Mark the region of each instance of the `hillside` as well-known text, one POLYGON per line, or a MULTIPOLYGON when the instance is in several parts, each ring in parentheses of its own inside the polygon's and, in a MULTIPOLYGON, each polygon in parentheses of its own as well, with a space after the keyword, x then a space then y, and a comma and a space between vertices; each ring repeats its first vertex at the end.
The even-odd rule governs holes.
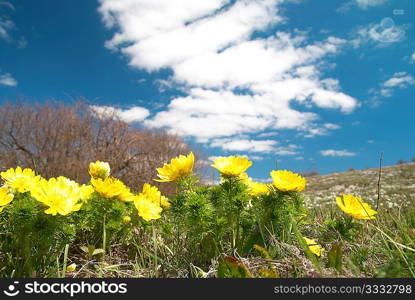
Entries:
MULTIPOLYGON (((375 204, 377 199, 379 168, 372 168, 370 169, 360 170, 330 174, 321 176, 312 176, 308 178, 306 197, 307 206, 310 207, 331 205, 335 203, 335 196, 347 193, 358 195, 369 202, 375 204)), ((380 193, 381 197, 379 203, 380 208, 384 207, 388 208, 404 206, 414 203, 415 197, 415 163, 408 163, 406 164, 382 167, 382 171, 380 193)))

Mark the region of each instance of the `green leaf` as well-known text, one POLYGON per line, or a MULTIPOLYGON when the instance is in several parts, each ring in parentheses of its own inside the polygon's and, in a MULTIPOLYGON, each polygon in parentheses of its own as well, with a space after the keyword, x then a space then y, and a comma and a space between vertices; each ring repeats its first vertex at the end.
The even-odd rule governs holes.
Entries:
POLYGON ((309 259, 317 270, 317 271, 321 273, 321 266, 319 261, 316 255, 312 253, 307 244, 307 243, 302 235, 298 230, 296 222, 292 216, 291 217, 292 230, 299 244, 303 250, 308 259, 309 259))
POLYGON ((89 246, 81 246, 80 249, 87 254, 88 254, 88 257, 91 258, 95 255, 104 253, 104 250, 99 248, 100 249, 96 249, 95 246, 91 245, 87 245, 89 246))
POLYGON ((330 267, 334 268, 339 272, 343 271, 342 270, 342 251, 341 246, 337 243, 333 243, 331 250, 328 253, 328 267, 330 267))
POLYGON ((218 277, 221 278, 251 278, 252 276, 247 268, 244 264, 234 257, 226 257, 219 263, 218 270, 218 277))
POLYGON ((89 248, 86 246, 81 246, 80 249, 84 252, 88 254, 89 254, 89 248))
POLYGON ((104 253, 104 249, 96 249, 92 252, 92 256, 99 254, 104 253))

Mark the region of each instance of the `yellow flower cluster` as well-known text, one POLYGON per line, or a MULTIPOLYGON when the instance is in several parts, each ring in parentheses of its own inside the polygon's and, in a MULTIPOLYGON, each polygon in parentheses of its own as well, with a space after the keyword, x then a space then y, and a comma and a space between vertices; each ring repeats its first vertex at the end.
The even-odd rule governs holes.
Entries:
MULTIPOLYGON (((142 192, 137 195, 132 192, 122 181, 110 176, 110 167, 108 163, 98 161, 89 165, 89 172, 91 176, 91 183, 96 192, 102 196, 109 199, 114 198, 124 202, 133 202, 138 212, 138 215, 147 221, 160 218, 161 217, 162 207, 169 207, 170 205, 167 198, 161 195, 161 192, 155 187, 145 182, 142 192)), ((159 169, 159 173, 160 181, 170 181, 177 180, 179 177, 187 175, 192 171, 194 160, 193 152, 188 157, 181 156, 172 160, 171 164, 159 169)), ((128 224, 131 220, 130 216, 123 216, 123 222, 128 224)))
MULTIPOLYGON (((133 202, 140 216, 147 221, 160 218, 162 209, 171 207, 167 198, 162 195, 158 188, 147 183, 143 187, 141 192, 136 196, 122 181, 110 176, 110 165, 106 162, 97 161, 89 164, 89 173, 91 177, 91 185, 81 185, 65 177, 51 178, 47 180, 38 175, 31 169, 13 168, 0 173, 1 177, 5 183, 0 189, 0 213, 14 198, 14 194, 30 192, 31 196, 48 207, 44 213, 55 215, 66 215, 80 209, 83 203, 88 201, 95 191, 103 197, 110 199, 114 198, 124 202, 133 202)), ((248 193, 252 196, 268 195, 271 191, 271 185, 253 181, 245 172, 253 164, 246 157, 236 156, 217 157, 212 165, 224 176, 237 176, 241 182, 247 186, 248 193)), ((172 159, 170 163, 165 165, 161 168, 157 168, 159 178, 155 181, 164 182, 176 181, 192 174, 194 163, 194 155, 191 151, 187 156, 181 155, 172 159)), ((349 194, 345 194, 341 197, 337 197, 336 201, 341 210, 354 218, 367 220, 374 219, 377 212, 360 198, 349 194)), ((285 192, 299 192, 304 191, 306 184, 306 179, 300 175, 286 170, 271 171, 272 184, 277 190, 285 192)), ((130 216, 125 216, 122 220, 126 223, 131 221, 130 216)))
MULTIPOLYGON (((142 192, 137 195, 132 192, 122 181, 110 176, 110 167, 108 163, 98 161, 89 165, 89 173, 91 176, 91 185, 81 185, 74 181, 63 176, 47 180, 38 175, 38 177, 32 169, 25 169, 23 170, 19 167, 1 173, 1 177, 5 181, 5 185, 0 188, 0 213, 14 198, 14 193, 22 193, 29 192, 33 198, 47 207, 44 213, 54 215, 67 215, 80 209, 83 204, 89 200, 94 192, 106 198, 110 199, 115 198, 120 201, 125 202, 133 202, 138 211, 138 215, 147 221, 160 218, 162 207, 167 208, 170 206, 168 199, 162 195, 158 188, 149 184, 144 184, 142 192)), ((182 159, 176 160, 171 160, 175 163, 179 162, 180 167, 176 168, 180 174, 188 174, 192 170, 194 158, 192 153, 188 157, 190 163, 183 163, 182 159), (181 170, 185 167, 186 171, 181 170)), ((121 220, 127 224, 131 221, 131 217, 126 216, 121 220)))
POLYGON ((0 174, 5 184, 0 190, 0 212, 4 209, 5 205, 11 202, 14 197, 14 193, 21 193, 30 192, 31 196, 49 208, 45 210, 45 213, 54 215, 58 214, 62 215, 66 215, 74 211, 79 210, 82 205, 82 201, 87 201, 91 196, 94 191, 92 187, 88 185, 80 185, 74 181, 64 177, 52 178, 47 180, 36 174, 33 170, 28 168, 24 169, 18 167, 15 169, 12 168, 0 174))
MULTIPOLYGON (((267 194, 270 192, 269 185, 262 183, 252 181, 245 172, 253 163, 246 158, 239 156, 229 156, 227 157, 217 157, 212 165, 215 168, 223 175, 232 176, 237 176, 240 178, 241 182, 248 186, 249 193, 253 196, 257 196, 263 194, 267 194)), ((298 174, 285 170, 279 170, 277 171, 272 171, 271 175, 274 187, 281 191, 296 191, 300 192, 305 189, 306 179, 298 174)))

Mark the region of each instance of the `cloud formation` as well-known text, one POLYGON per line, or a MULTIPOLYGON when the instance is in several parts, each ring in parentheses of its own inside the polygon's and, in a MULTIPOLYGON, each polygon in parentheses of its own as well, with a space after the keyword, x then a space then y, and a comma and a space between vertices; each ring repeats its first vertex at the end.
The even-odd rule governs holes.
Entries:
POLYGON ((13 21, 6 15, 1 11, 10 10, 14 10, 14 6, 9 2, 4 1, 0 1, 0 39, 7 40, 5 41, 10 41, 10 31, 14 29, 15 29, 15 25, 13 21))
POLYGON ((132 107, 128 109, 122 109, 116 108, 109 106, 99 106, 93 105, 89 107, 93 113, 97 116, 101 118, 109 118, 115 116, 128 123, 138 122, 142 121, 147 118, 150 114, 149 110, 145 108, 137 106, 132 107))
POLYGON ((406 72, 395 72, 392 77, 385 81, 381 86, 380 93, 379 91, 380 96, 385 97, 389 97, 393 96, 393 91, 398 88, 400 89, 404 89, 410 86, 411 85, 415 85, 415 78, 411 75, 406 72))
POLYGON ((380 6, 385 4, 389 1, 387 0, 349 0, 351 1, 347 2, 340 7, 337 11, 341 13, 346 12, 352 8, 354 6, 364 10, 366 10, 373 7, 380 6))
POLYGON ((0 85, 11 86, 17 86, 17 84, 18 84, 16 79, 14 79, 10 73, 6 73, 4 74, 0 74, 0 85))
POLYGON ((371 7, 379 6, 384 4, 387 3, 388 0, 355 0, 355 2, 359 7, 363 9, 367 9, 371 7))
POLYGON ((321 150, 320 153, 323 156, 340 157, 355 156, 356 154, 356 153, 348 151, 349 150, 337 150, 329 149, 327 150, 321 150))
POLYGON ((319 121, 319 116, 309 109, 316 107, 339 110, 343 113, 351 113, 358 105, 357 100, 343 92, 336 78, 324 78, 319 68, 325 60, 340 52, 346 41, 332 36, 322 41, 310 42, 306 33, 295 30, 286 33, 277 29, 284 19, 278 8, 285 0, 240 0, 236 1, 218 0, 204 1, 184 0, 176 1, 164 0, 101 0, 99 11, 107 28, 115 28, 117 32, 105 45, 109 48, 122 53, 129 58, 130 66, 152 72, 168 69, 173 73, 167 80, 184 92, 184 96, 173 98, 166 109, 145 120, 144 124, 149 127, 164 128, 181 135, 194 137, 198 142, 209 142, 213 146, 217 145, 224 149, 264 152, 278 149, 277 145, 270 140, 240 139, 240 135, 260 134, 267 130, 293 129, 305 132, 318 129, 327 130, 319 121), (304 109, 293 108, 292 103, 300 104, 304 109), (227 143, 214 143, 219 139, 226 139, 227 143))
POLYGON ((358 27, 358 28, 355 34, 356 36, 351 42, 354 47, 356 48, 364 44, 373 44, 378 47, 386 47, 404 40, 406 36, 407 24, 399 25, 395 24, 395 21, 391 18, 387 17, 382 19, 379 23, 371 23, 367 25, 358 27))

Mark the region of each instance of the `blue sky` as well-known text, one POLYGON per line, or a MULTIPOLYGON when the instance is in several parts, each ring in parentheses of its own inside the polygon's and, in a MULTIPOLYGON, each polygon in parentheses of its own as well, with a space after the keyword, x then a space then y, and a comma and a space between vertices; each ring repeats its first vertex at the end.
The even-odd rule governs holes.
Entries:
POLYGON ((30 0, 0 1, 0 102, 22 97, 29 101, 44 101, 51 98, 67 101, 81 96, 94 103, 93 111, 105 118, 105 111, 114 110, 126 121, 137 127, 163 128, 180 135, 205 153, 206 157, 235 154, 246 155, 256 163, 248 172, 251 177, 265 179, 279 160, 279 167, 300 172, 316 169, 323 173, 343 171, 350 167, 360 169, 377 166, 380 152, 384 152, 385 164, 393 164, 400 159, 409 160, 415 156, 414 122, 415 58, 415 3, 411 0, 236 0, 130 0, 72 1, 30 0))

